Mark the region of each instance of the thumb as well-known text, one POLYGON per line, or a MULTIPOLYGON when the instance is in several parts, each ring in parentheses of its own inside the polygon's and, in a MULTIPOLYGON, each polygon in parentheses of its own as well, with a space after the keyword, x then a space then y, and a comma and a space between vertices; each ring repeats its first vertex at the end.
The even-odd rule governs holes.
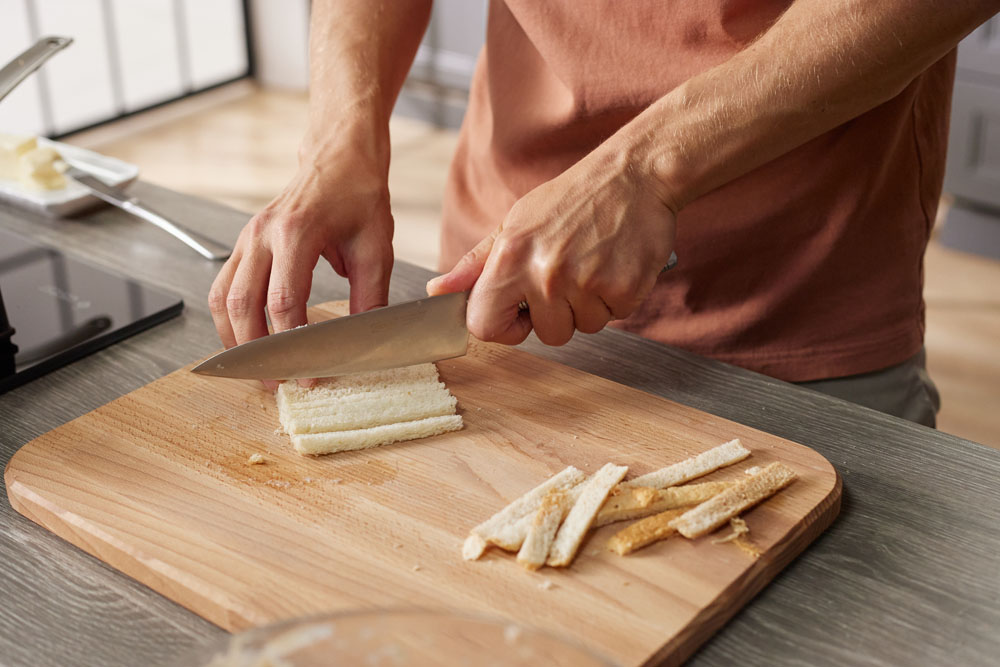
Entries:
POLYGON ((483 271, 500 229, 498 228, 466 254, 462 258, 450 272, 430 280, 426 286, 427 294, 431 296, 471 290, 483 271))

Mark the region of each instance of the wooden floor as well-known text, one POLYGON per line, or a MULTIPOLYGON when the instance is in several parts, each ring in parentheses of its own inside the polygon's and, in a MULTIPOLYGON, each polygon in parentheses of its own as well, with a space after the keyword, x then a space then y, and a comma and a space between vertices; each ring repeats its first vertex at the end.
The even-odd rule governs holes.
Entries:
MULTIPOLYGON (((248 84, 238 84, 68 140, 139 165, 144 179, 181 191, 221 201, 246 211, 257 211, 279 192, 296 167, 296 149, 305 124, 306 94, 257 90, 248 84)), ((953 250, 932 242, 926 258, 927 344, 929 369, 943 396, 938 428, 965 438, 1000 448, 1000 289, 1000 263, 953 250)), ((409 119, 392 118, 392 158, 390 189, 396 226, 395 250, 397 258, 435 269, 438 248, 441 195, 456 137, 453 132, 437 129, 409 119)))

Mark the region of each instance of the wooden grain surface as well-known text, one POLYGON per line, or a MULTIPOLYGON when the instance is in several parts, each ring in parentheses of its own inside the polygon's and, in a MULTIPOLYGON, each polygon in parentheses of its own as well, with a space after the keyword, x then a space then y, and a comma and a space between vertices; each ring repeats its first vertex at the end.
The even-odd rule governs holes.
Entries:
MULTIPOLYGON (((810 391, 615 330, 578 337, 562 348, 548 348, 531 339, 523 347, 532 353, 794 441, 807 442, 830 461, 845 479, 842 511, 836 522, 687 661, 695 667, 741 665, 795 666, 992 664, 1000 651, 1000 537, 994 528, 1000 524, 1000 452, 810 391)), ((7 665, 171 665, 196 646, 222 639, 228 633, 41 528, 0 502, 0 663, 7 665)), ((97 265, 168 288, 186 299, 184 315, 0 396, 0 463, 6 463, 21 446, 43 433, 210 353, 219 344, 204 300, 217 268, 143 223, 115 210, 99 210, 79 220, 55 222, 0 205, 0 226, 50 244, 97 265)), ((152 205, 199 230, 232 242, 249 215, 223 206, 139 182, 133 189, 152 205)), ((421 297, 430 272, 397 261, 389 294, 391 303, 421 297)), ((313 302, 347 298, 348 285, 321 262, 313 277, 313 302)))
MULTIPOLYGON (((840 481, 830 464, 811 449, 504 346, 474 344, 468 356, 439 364, 441 376, 458 399, 465 429, 425 440, 319 458, 301 457, 276 430, 274 397, 255 382, 201 377, 182 369, 27 443, 12 459, 4 475, 11 504, 18 511, 117 568, 226 629, 236 630, 318 611, 413 605, 497 614, 554 632, 566 634, 623 664, 638 665, 652 658, 674 665, 684 659, 831 522, 839 509, 840 481), (622 524, 595 531, 571 567, 525 574, 510 556, 493 551, 475 564, 460 560, 461 544, 469 528, 568 464, 592 472, 608 461, 628 465, 635 476, 695 454, 738 436, 754 454, 744 462, 706 478, 738 478, 745 467, 782 460, 798 472, 801 478, 778 496, 746 514, 754 543, 765 553, 756 561, 732 545, 713 545, 712 538, 667 540, 624 559, 607 551, 603 544, 622 524), (247 465, 251 453, 264 454, 265 465, 247 465)), ((312 309, 313 320, 346 312, 346 303, 312 309)))

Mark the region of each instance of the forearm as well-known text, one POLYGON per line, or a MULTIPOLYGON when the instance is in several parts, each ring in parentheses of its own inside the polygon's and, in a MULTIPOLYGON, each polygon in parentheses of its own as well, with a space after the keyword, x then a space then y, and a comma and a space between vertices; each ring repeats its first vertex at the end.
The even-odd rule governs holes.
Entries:
POLYGON ((300 151, 300 161, 321 167, 325 157, 348 151, 367 158, 382 171, 387 171, 389 155, 388 119, 429 20, 432 0, 313 0, 310 26, 310 105, 308 129, 300 151))
POLYGON ((965 35, 1000 9, 998 0, 814 0, 797 0, 777 22, 753 43, 727 61, 687 81, 648 108, 613 138, 628 154, 633 164, 651 176, 662 200, 675 211, 701 195, 741 175, 894 97, 920 73, 953 48, 965 35))

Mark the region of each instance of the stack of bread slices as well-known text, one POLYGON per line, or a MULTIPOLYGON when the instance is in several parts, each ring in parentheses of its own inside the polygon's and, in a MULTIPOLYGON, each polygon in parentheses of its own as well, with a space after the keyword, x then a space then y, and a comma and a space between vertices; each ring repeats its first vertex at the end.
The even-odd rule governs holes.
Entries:
POLYGON ((279 386, 277 396, 280 424, 300 454, 318 455, 360 449, 426 437, 463 428, 462 417, 456 413, 457 400, 440 380, 436 365, 429 363, 402 368, 354 374, 322 380, 313 387, 304 388, 294 381, 286 381, 279 386))

